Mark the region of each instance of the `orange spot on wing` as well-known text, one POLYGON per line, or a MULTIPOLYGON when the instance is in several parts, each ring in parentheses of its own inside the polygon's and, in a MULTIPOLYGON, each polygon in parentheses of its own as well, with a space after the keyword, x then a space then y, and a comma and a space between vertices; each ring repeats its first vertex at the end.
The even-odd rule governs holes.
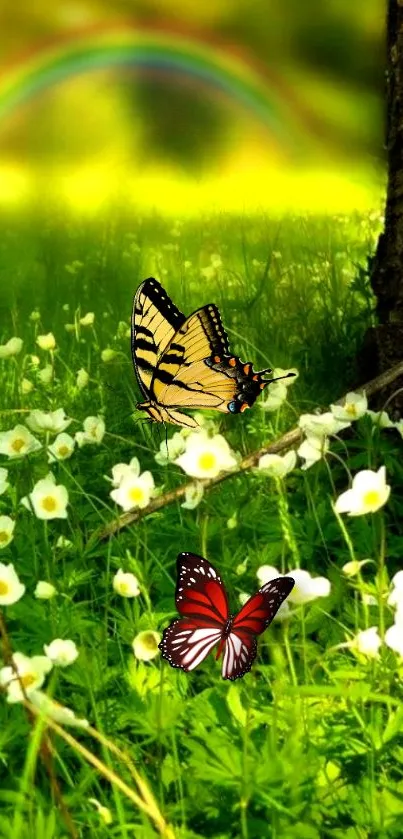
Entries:
POLYGON ((245 401, 241 406, 240 408, 240 412, 244 412, 249 406, 245 401))
POLYGON ((249 363, 244 365, 243 370, 245 374, 245 375, 249 375, 251 368, 251 364, 249 363))
POLYGON ((231 367, 235 367, 236 365, 236 359, 234 358, 230 358, 229 360, 229 364, 231 367))
POLYGON ((253 381, 259 381, 259 377, 258 374, 255 374, 253 377, 253 381))
POLYGON ((262 391, 265 387, 267 383, 268 382, 261 382, 260 384, 260 388, 262 391))
POLYGON ((216 363, 220 363, 221 361, 221 357, 219 356, 214 356, 214 362, 216 363))

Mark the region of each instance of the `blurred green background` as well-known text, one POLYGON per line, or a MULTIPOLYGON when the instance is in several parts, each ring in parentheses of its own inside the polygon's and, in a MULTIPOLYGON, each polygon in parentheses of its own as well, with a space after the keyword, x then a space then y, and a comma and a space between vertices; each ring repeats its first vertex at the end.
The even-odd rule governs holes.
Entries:
POLYGON ((384 4, 379 0, 287 0, 217 0, 201 4, 190 0, 119 0, 110 3, 81 0, 51 4, 38 0, 32 5, 5 3, 0 12, 0 204, 12 209, 54 197, 77 211, 92 213, 114 202, 142 210, 155 208, 164 213, 191 214, 208 209, 282 212, 288 209, 337 212, 378 206, 383 184, 383 154, 384 4))

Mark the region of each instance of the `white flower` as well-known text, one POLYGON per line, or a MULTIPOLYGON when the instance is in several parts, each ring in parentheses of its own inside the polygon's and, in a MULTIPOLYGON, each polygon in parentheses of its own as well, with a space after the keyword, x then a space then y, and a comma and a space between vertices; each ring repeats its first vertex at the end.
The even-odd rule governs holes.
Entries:
POLYGON ((137 634, 132 643, 134 655, 138 660, 148 661, 154 658, 159 652, 158 645, 161 640, 161 635, 155 631, 147 630, 137 634))
POLYGON ((80 390, 85 388, 88 384, 89 380, 89 375, 87 371, 83 368, 79 368, 81 369, 77 372, 76 385, 80 390))
POLYGON ((251 595, 249 593, 245 592, 240 592, 239 595, 239 601, 241 604, 241 606, 245 605, 245 603, 249 600, 251 595))
POLYGON ((297 451, 298 455, 306 461, 301 467, 302 470, 306 470, 312 466, 316 462, 322 459, 329 449, 329 442, 326 437, 316 436, 308 436, 299 447, 297 451))
POLYGON ((282 478, 294 469, 297 461, 297 453, 293 450, 291 450, 283 456, 275 454, 264 454, 259 460, 258 465, 258 469, 263 471, 272 476, 282 478))
POLYGON ((67 538, 62 535, 60 535, 57 540, 56 543, 56 547, 60 549, 64 549, 66 550, 73 546, 73 542, 67 538))
POLYGON ((358 632, 354 639, 346 644, 351 648, 371 658, 375 658, 378 657, 379 651, 382 641, 380 637, 376 626, 373 626, 365 630, 358 632))
POLYGON ((48 446, 48 461, 52 462, 56 460, 65 460, 71 457, 74 451, 75 441, 69 434, 62 433, 57 436, 52 445, 48 446))
POLYGON ((77 432, 74 436, 79 447, 88 444, 99 444, 102 442, 105 432, 105 424, 104 419, 100 416, 90 416, 85 419, 83 424, 84 432, 77 432))
POLYGON ((282 576, 274 566, 264 565, 259 567, 256 573, 260 586, 260 587, 269 582, 277 577, 282 576))
POLYGON ((37 584, 35 589, 34 594, 37 599, 48 600, 53 598, 57 593, 55 586, 48 582, 40 580, 37 584))
POLYGON ((403 626, 401 622, 396 622, 385 632, 385 642, 388 647, 396 652, 403 657, 403 626))
POLYGON ((139 477, 141 470, 140 463, 137 457, 133 457, 129 464, 121 463, 116 464, 112 468, 112 483, 114 487, 119 487, 123 480, 123 479, 131 477, 139 477))
POLYGON ((40 364, 40 358, 36 355, 30 355, 29 357, 28 355, 29 362, 32 367, 38 367, 40 364))
POLYGON ((12 430, 0 433, 0 453, 6 455, 10 458, 20 457, 37 450, 41 448, 41 444, 28 430, 24 425, 16 425, 12 430))
POLYGON ((22 339, 17 337, 13 337, 5 344, 0 346, 0 359, 4 359, 9 357, 14 356, 20 353, 23 345, 22 339))
POLYGON ((231 530, 235 529, 238 525, 237 514, 235 511, 232 516, 227 520, 227 527, 230 531, 231 530))
POLYGON ((31 313, 29 317, 30 321, 35 322, 39 321, 41 316, 40 313, 41 312, 37 309, 34 309, 31 313))
POLYGON ((386 484, 386 471, 385 466, 381 466, 377 472, 370 470, 363 470, 356 474, 353 480, 352 488, 341 494, 335 504, 335 508, 336 512, 341 513, 347 512, 350 516, 357 516, 375 512, 381 508, 388 500, 390 493, 390 486, 386 484))
POLYGON ((89 722, 85 719, 76 717, 74 711, 60 704, 46 695, 43 691, 35 690, 30 694, 29 701, 44 714, 56 722, 66 726, 80 728, 88 728, 89 722))
POLYGON ((368 405, 367 398, 365 393, 348 392, 345 397, 343 405, 333 404, 330 406, 331 412, 336 419, 350 422, 358 419, 366 413, 368 405))
POLYGON ((391 582, 391 591, 388 598, 388 604, 392 606, 396 606, 401 609, 403 608, 403 570, 400 570, 392 577, 391 582))
POLYGON ((80 318, 80 321, 79 321, 82 326, 92 326, 94 322, 95 318, 95 316, 94 312, 88 312, 87 314, 80 318))
POLYGON ((154 490, 154 480, 150 471, 146 471, 140 475, 136 476, 134 472, 123 477, 118 487, 110 492, 111 497, 125 512, 137 508, 143 509, 148 506, 149 502, 154 490))
POLYGON ((103 805, 94 798, 89 798, 88 801, 93 804, 96 808, 101 819, 106 825, 110 825, 113 821, 112 813, 109 808, 103 805))
POLYGON ((301 604, 309 602, 319 597, 326 597, 330 594, 331 586, 330 581, 326 578, 322 576, 312 577, 308 571, 299 568, 288 571, 285 576, 290 577, 296 582, 288 597, 289 603, 301 604))
POLYGON ((356 560, 349 561, 343 565, 341 569, 346 576, 351 577, 357 575, 360 571, 363 566, 373 561, 370 559, 365 559, 360 561, 356 560))
POLYGON ((181 467, 185 473, 192 477, 200 479, 207 478, 215 478, 223 471, 229 471, 236 467, 237 461, 226 440, 222 435, 217 434, 210 438, 204 429, 198 432, 192 432, 186 439, 186 447, 185 452, 176 459, 175 463, 181 467))
POLYGON ((105 348, 101 353, 101 358, 104 363, 108 363, 114 360, 118 355, 117 351, 111 348, 105 348))
POLYGON ((165 465, 174 460, 185 451, 186 445, 184 438, 180 432, 175 432, 171 438, 166 441, 161 442, 159 451, 155 456, 155 460, 160 465, 165 465))
POLYGON ((55 338, 52 332, 42 335, 38 335, 36 341, 37 344, 41 349, 49 351, 54 350, 56 346, 55 338))
POLYGON ((4 494, 8 488, 9 484, 7 480, 8 476, 8 470, 2 467, 0 467, 0 495, 4 494))
POLYGON ((44 650, 47 657, 55 666, 65 667, 70 665, 77 659, 79 652, 73 640, 55 639, 48 645, 44 644, 44 650))
POLYGON ((41 687, 44 681, 46 675, 52 668, 52 663, 46 656, 35 656, 30 658, 16 651, 13 656, 13 661, 15 669, 11 666, 5 666, 0 671, 0 685, 7 688, 7 702, 12 703, 22 701, 25 699, 24 692, 28 697, 35 690, 41 687))
POLYGON ((53 375, 53 368, 51 364, 48 364, 38 372, 38 377, 42 384, 47 385, 52 381, 53 375))
POLYGON ((195 482, 186 487, 185 494, 185 500, 180 507, 191 510, 196 508, 201 501, 204 494, 204 490, 203 485, 199 482, 195 482))
POLYGON ((31 411, 26 419, 26 423, 31 430, 36 433, 42 433, 49 432, 53 434, 58 434, 64 431, 70 424, 72 420, 66 417, 64 409, 60 408, 52 412, 44 412, 37 409, 31 411))
POLYGON ((320 414, 302 414, 299 419, 298 425, 308 437, 317 437, 322 438, 329 435, 333 435, 344 429, 349 427, 350 423, 337 419, 331 411, 320 414))
POLYGON ((67 512, 66 508, 69 501, 67 488, 62 485, 56 485, 56 480, 52 473, 48 473, 46 478, 39 480, 35 485, 31 493, 22 499, 21 503, 30 511, 33 509, 34 514, 40 519, 46 520, 58 518, 67 518, 67 512))
POLYGON ((0 606, 11 605, 17 602, 25 594, 25 586, 21 583, 15 570, 13 564, 6 565, 0 562, 0 606))
POLYGON ((28 378, 24 377, 23 377, 20 384, 21 389, 21 393, 24 395, 28 395, 34 389, 34 385, 28 378))
POLYGON ((378 425, 380 428, 388 428, 397 427, 397 424, 393 423, 390 418, 386 411, 382 411, 376 412, 371 410, 367 410, 366 415, 370 417, 374 425, 378 425))
POLYGON ((15 522, 7 515, 2 515, 0 518, 0 549, 7 547, 11 542, 13 538, 13 534, 15 526, 15 522))
POLYGON ((273 411, 278 410, 287 398, 287 386, 283 380, 269 385, 267 391, 267 395, 265 399, 260 399, 258 403, 261 409, 268 411, 273 411))
POLYGON ((374 606, 378 605, 378 599, 373 595, 369 593, 364 592, 361 596, 362 601, 363 605, 374 606))
POLYGON ((113 588, 115 592, 123 597, 129 597, 127 598, 138 596, 140 593, 139 583, 137 577, 133 574, 129 572, 124 572, 122 568, 120 568, 113 578, 113 588))

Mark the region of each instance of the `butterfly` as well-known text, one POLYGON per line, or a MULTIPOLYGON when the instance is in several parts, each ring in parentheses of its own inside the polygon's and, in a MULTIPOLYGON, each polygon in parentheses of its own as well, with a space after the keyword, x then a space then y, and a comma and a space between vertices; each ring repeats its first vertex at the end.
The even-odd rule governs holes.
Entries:
POLYGON ((211 564, 205 559, 192 553, 180 553, 177 559, 177 581, 175 603, 181 618, 175 620, 164 630, 162 640, 159 645, 162 655, 172 666, 189 672, 201 663, 214 646, 218 644, 216 660, 224 650, 221 676, 225 679, 236 680, 249 671, 257 653, 257 638, 270 624, 281 605, 293 588, 295 581, 289 577, 279 577, 263 585, 243 606, 236 616, 230 615, 227 596, 221 577, 211 564))
POLYGON ((182 409, 212 409, 237 414, 252 406, 260 392, 270 383, 278 379, 263 379, 264 375, 272 372, 269 368, 259 371, 254 370, 252 363, 245 363, 230 354, 228 340, 217 306, 209 304, 195 311, 188 317, 182 314, 156 279, 148 278, 139 287, 134 297, 131 326, 131 345, 133 364, 137 380, 146 401, 138 403, 137 408, 146 412, 153 421, 170 423, 190 428, 198 427, 196 420, 184 413, 182 409))

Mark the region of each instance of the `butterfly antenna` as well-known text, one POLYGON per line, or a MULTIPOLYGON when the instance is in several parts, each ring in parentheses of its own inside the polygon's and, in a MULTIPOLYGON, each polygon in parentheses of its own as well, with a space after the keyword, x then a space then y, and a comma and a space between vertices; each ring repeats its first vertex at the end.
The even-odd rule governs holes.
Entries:
MULTIPOLYGON (((273 383, 274 382, 291 377, 295 377, 297 373, 288 373, 286 375, 270 379, 264 379, 265 384, 273 383)), ((265 371, 262 372, 271 372, 269 369, 265 371)))

